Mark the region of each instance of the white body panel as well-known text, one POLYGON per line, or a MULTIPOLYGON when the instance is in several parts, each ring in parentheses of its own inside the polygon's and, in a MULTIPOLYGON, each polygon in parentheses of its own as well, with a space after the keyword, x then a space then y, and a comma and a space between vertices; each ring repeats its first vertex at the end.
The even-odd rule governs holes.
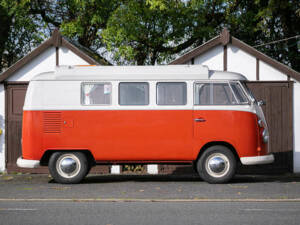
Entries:
MULTIPOLYGON (((156 105, 156 85, 157 81, 149 81, 149 105, 141 106, 118 105, 118 91, 119 81, 112 81, 112 100, 111 105, 81 105, 81 85, 82 81, 32 81, 27 91, 23 110, 168 110, 172 109, 181 110, 192 110, 195 108, 198 110, 230 110, 256 112, 255 107, 248 105, 218 105, 196 106, 193 105, 193 87, 194 81, 186 81, 187 85, 187 104, 185 105, 172 106, 168 105, 156 105)), ((175 80, 161 80, 164 81, 177 81, 175 80)), ((145 82, 145 80, 134 80, 139 81, 145 82)))
MULTIPOLYGON (((147 66, 123 67, 85 67, 57 68, 56 71, 38 75, 32 79, 28 88, 25 100, 24 110, 112 110, 168 110, 172 109, 183 110, 193 110, 194 106, 193 101, 194 82, 212 81, 216 82, 221 81, 228 82, 227 79, 238 80, 246 80, 242 75, 228 72, 208 71, 208 67, 198 66, 163 66, 151 67, 147 66), (143 106, 126 106, 118 104, 118 87, 120 82, 148 82, 149 86, 149 105, 143 106), (156 105, 156 88, 157 82, 185 82, 187 85, 187 105, 172 106, 166 105, 156 105), (81 105, 81 84, 86 81, 103 82, 108 82, 112 84, 111 105, 81 105)), ((255 113, 254 107, 248 105, 223 105, 219 106, 195 106, 199 109, 249 111, 255 113)))
POLYGON ((170 79, 179 80, 209 79, 209 72, 207 67, 199 65, 175 65, 171 66, 88 66, 67 66, 57 67, 55 71, 35 76, 32 80, 68 80, 72 81, 77 80, 117 80, 161 80, 165 79, 166 80, 170 79))

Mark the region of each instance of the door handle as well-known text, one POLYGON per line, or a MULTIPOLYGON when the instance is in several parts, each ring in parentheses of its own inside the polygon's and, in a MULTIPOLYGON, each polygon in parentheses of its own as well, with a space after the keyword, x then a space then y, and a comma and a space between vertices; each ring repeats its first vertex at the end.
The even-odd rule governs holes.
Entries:
POLYGON ((203 122, 207 121, 203 118, 196 118, 195 120, 194 118, 195 122, 203 122))

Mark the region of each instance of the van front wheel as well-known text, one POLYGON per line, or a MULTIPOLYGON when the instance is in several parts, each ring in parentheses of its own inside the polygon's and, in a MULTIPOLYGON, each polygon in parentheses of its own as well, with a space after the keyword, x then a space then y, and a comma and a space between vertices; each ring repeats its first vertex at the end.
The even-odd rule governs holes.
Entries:
POLYGON ((209 183, 225 183, 229 181, 234 175, 236 170, 236 161, 235 157, 231 151, 227 147, 218 145, 207 148, 200 158, 197 163, 197 170, 201 178, 209 183))
POLYGON ((86 175, 88 171, 88 164, 86 156, 83 153, 79 152, 56 152, 51 155, 49 162, 49 170, 51 175, 56 182, 66 184, 72 184, 79 183, 86 175))

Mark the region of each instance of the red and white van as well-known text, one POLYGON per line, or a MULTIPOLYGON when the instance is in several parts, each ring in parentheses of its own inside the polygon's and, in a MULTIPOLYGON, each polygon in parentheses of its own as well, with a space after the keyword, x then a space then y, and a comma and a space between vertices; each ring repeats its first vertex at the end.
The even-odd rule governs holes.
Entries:
POLYGON ((38 75, 30 81, 25 100, 23 116, 22 155, 17 162, 18 167, 34 168, 40 165, 49 167, 50 172, 55 181, 62 183, 78 183, 88 174, 91 167, 97 164, 109 164, 188 163, 193 164, 202 178, 209 183, 221 183, 229 181, 235 174, 237 162, 246 165, 270 163, 274 161, 274 156, 268 153, 268 128, 261 108, 244 84, 245 77, 237 73, 213 71, 204 66, 196 65, 179 65, 175 66, 127 66, 61 67, 54 71, 38 75))

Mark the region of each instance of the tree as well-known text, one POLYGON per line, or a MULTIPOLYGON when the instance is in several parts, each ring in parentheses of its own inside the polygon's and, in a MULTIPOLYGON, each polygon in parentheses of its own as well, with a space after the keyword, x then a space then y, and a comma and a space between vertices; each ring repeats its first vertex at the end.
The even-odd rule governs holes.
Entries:
POLYGON ((120 2, 116 0, 58 0, 54 1, 50 0, 33 0, 31 3, 31 13, 37 18, 41 18, 48 28, 53 31, 56 27, 60 28, 62 34, 85 47, 98 54, 104 64, 109 62, 99 55, 99 53, 105 51, 102 40, 100 37, 101 30, 105 28, 111 13, 116 9, 120 2))
POLYGON ((42 32, 40 32, 37 25, 32 17, 28 16, 29 10, 29 0, 0 0, 0 19, 1 23, 0 30, 0 72, 11 65, 19 59, 25 55, 33 48, 42 41, 45 37, 42 32))
MULTIPOLYGON (((205 42, 219 34, 224 27, 228 28, 232 35, 252 46, 259 45, 273 41, 299 35, 300 4, 297 0, 258 0, 252 1, 242 0, 119 0, 13 0, 0 0, 0 17, 1 21, 0 34, 0 68, 9 66, 18 59, 26 54, 44 39, 50 36, 53 30, 58 27, 64 36, 97 53, 100 59, 105 63, 111 59, 116 64, 159 64, 166 63, 188 50, 205 42)), ((256 48, 261 51, 299 71, 299 38, 273 44, 263 45, 256 48)))
POLYGON ((137 1, 124 1, 111 15, 108 21, 106 29, 103 30, 102 37, 109 51, 113 52, 115 61, 119 64, 139 64, 137 65, 161 63, 178 53, 192 46, 199 44, 215 35, 218 31, 215 27, 220 23, 222 18, 219 14, 221 14, 223 1, 217 1, 218 7, 209 2, 199 1, 184 1, 174 0, 152 1, 141 0, 137 1))
POLYGON ((300 31, 300 2, 295 0, 270 0, 267 6, 260 9, 258 15, 260 16, 261 20, 259 24, 259 27, 262 31, 265 37, 257 40, 257 43, 267 43, 278 40, 286 39, 286 38, 298 36, 298 39, 290 39, 286 41, 265 45, 258 47, 259 50, 264 52, 268 55, 277 60, 292 67, 292 68, 300 72, 300 37, 299 39, 300 31))
POLYGON ((225 24, 229 29, 232 35, 252 46, 259 45, 258 50, 287 65, 300 72, 299 55, 300 47, 299 39, 290 39, 287 41, 264 45, 264 43, 268 43, 287 38, 296 36, 300 34, 300 10, 299 12, 300 5, 299 1, 287 0, 274 0, 266 1, 262 0, 252 1, 243 0, 237 1, 232 1, 228 2, 228 7, 225 19, 225 24))

